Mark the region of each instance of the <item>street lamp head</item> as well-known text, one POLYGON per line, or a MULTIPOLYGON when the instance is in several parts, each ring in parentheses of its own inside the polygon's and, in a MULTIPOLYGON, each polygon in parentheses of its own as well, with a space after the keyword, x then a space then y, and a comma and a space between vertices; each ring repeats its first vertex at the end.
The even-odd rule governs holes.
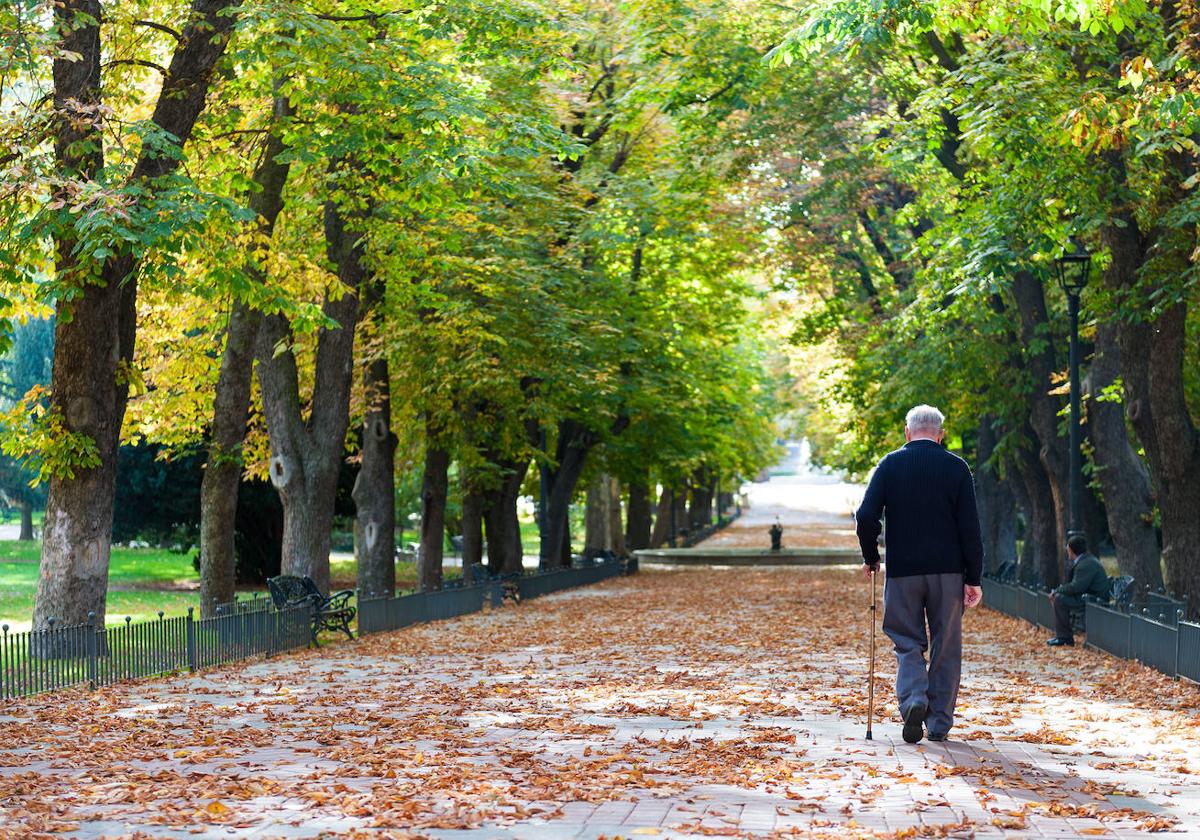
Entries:
POLYGON ((1091 255, 1084 245, 1075 237, 1071 237, 1070 246, 1055 261, 1059 285, 1068 296, 1078 296, 1087 284, 1090 269, 1091 255))

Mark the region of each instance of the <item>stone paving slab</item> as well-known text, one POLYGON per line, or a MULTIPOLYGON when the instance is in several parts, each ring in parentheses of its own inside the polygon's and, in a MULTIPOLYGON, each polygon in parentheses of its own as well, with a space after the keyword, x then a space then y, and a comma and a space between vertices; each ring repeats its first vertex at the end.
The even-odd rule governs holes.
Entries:
POLYGON ((189 677, 39 698, 5 707, 0 724, 0 837, 239 837, 624 838, 651 837, 981 838, 1134 837, 1200 837, 1200 691, 1088 651, 1048 652, 1033 630, 986 611, 970 613, 961 715, 950 743, 903 744, 889 691, 890 654, 878 658, 875 740, 866 741, 864 584, 852 571, 773 569, 653 573, 463 618, 189 677))

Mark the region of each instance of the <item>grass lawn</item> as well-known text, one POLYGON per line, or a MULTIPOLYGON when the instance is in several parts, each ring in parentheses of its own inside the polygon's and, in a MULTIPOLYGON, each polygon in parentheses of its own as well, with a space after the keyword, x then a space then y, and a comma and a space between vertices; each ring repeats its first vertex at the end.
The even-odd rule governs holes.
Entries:
MULTIPOLYGON (((114 548, 111 553, 106 620, 107 624, 119 624, 128 616, 135 622, 155 618, 160 610, 167 616, 182 615, 191 607, 199 607, 198 574, 192 565, 192 555, 153 548, 114 548)), ((0 623, 7 623, 12 631, 29 629, 37 582, 41 542, 0 541, 0 623)), ((354 589, 357 575, 357 563, 352 556, 339 555, 331 558, 331 576, 334 589, 354 589)), ((415 588, 417 577, 416 562, 400 561, 396 563, 397 589, 403 591, 415 588)), ((535 521, 520 522, 523 550, 528 555, 537 555, 539 548, 538 530, 535 521)), ((397 538, 401 546, 416 539, 416 532, 406 531, 397 538)), ((461 577, 461 568, 446 567, 444 574, 448 578, 461 577)), ((239 591, 239 597, 252 597, 254 589, 239 591)), ((258 590, 265 596, 265 587, 258 590)))
MULTIPOLYGON (((167 615, 180 615, 190 606, 198 606, 198 592, 183 587, 198 585, 198 576, 192 566, 190 555, 174 553, 161 549, 141 549, 113 548, 111 557, 106 621, 110 624, 123 622, 125 615, 136 621, 154 618, 160 609, 167 615)), ((37 583, 40 542, 0 541, 0 620, 9 624, 12 629, 28 629, 37 583)))
MULTIPOLYGON (((354 589, 357 578, 357 562, 352 556, 340 555, 331 558, 330 569, 333 590, 354 589)), ((417 580, 417 569, 415 561, 397 561, 395 565, 397 591, 414 590, 417 580)), ((461 569, 456 567, 444 567, 443 575, 446 579, 461 577, 461 569)))
MULTIPOLYGON (((192 565, 192 554, 182 554, 154 548, 113 548, 110 561, 106 624, 119 624, 128 616, 135 622, 155 618, 160 610, 167 616, 183 615, 191 607, 199 606, 199 577, 192 565)), ((0 541, 0 623, 7 623, 12 631, 29 629, 36 589, 41 546, 38 542, 0 541)), ((357 564, 353 557, 338 556, 331 559, 331 575, 335 588, 354 589, 357 573, 357 564)), ((398 561, 396 565, 397 587, 401 591, 415 588, 417 577, 415 561, 398 561)), ((460 577, 461 569, 447 567, 444 572, 447 578, 460 577)), ((239 590, 239 597, 252 598, 255 589, 239 590)), ((259 594, 265 596, 264 587, 258 589, 259 594)))
MULTIPOLYGON (((10 507, 0 514, 0 525, 20 525, 20 511, 14 507, 10 507)), ((34 510, 32 513, 32 522, 35 529, 39 529, 43 526, 44 510, 34 510)))

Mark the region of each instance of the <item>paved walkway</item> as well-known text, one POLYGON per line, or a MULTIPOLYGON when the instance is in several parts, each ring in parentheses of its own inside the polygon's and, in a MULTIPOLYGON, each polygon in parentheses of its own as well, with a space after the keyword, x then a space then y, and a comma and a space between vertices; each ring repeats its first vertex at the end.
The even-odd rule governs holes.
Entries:
POLYGON ((852 515, 861 500, 864 488, 814 468, 808 461, 806 444, 789 443, 785 459, 771 471, 770 481, 749 484, 749 504, 739 519, 704 542, 705 547, 748 547, 767 548, 771 545, 768 530, 777 519, 784 528, 783 543, 785 547, 824 548, 857 548, 852 515))
MULTIPOLYGON (((965 675, 958 724, 948 744, 903 744, 890 691, 892 656, 882 641, 877 659, 875 740, 864 740, 869 590, 855 568, 791 568, 658 570, 477 615, 176 680, 160 680, 0 706, 0 840, 43 836, 420 837, 459 840, 646 837, 989 838, 1200 836, 1200 689, 1080 648, 1052 652, 1037 631, 983 609, 968 613, 965 675)), ((784 521, 786 544, 854 545, 849 515, 862 489, 807 470, 797 449, 770 483, 754 485, 748 516, 716 539, 763 542, 776 515, 784 521)))
POLYGON ((949 744, 903 744, 888 691, 891 654, 879 653, 876 740, 863 739, 867 587, 852 569, 775 569, 657 571, 464 618, 183 679, 154 681, 0 707, 0 837, 30 837, 45 832, 106 836, 312 837, 327 835, 449 838, 782 837, 1139 837, 1161 828, 1200 838, 1200 690, 1082 649, 1050 652, 1037 634, 1013 620, 980 610, 971 614, 960 722, 949 744))

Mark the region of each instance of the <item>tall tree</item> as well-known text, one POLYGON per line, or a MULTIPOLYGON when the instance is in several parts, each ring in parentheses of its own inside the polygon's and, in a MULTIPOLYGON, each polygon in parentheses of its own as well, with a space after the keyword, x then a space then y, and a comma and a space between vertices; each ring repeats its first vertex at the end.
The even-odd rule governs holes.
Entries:
MULTIPOLYGON (((201 491, 200 567, 202 615, 210 615, 217 605, 233 600, 235 592, 235 520, 239 487, 244 469, 242 452, 250 406, 254 359, 262 313, 242 296, 233 301, 229 313, 219 375, 216 384, 208 455, 201 491)), ((254 190, 248 201, 257 221, 257 233, 264 251, 269 250, 274 227, 283 206, 283 196, 290 165, 284 158, 283 124, 294 112, 286 95, 276 94, 273 107, 274 123, 268 129, 268 138, 253 176, 254 190)), ((267 269, 261 260, 247 270, 254 285, 266 286, 267 269)))
POLYGON ((61 434, 55 445, 74 452, 73 463, 50 479, 33 626, 44 627, 52 617, 68 624, 84 623, 92 612, 102 621, 105 610, 117 450, 131 379, 137 323, 137 294, 140 268, 156 235, 152 222, 166 207, 158 202, 168 195, 167 183, 179 166, 182 151, 204 106, 211 76, 229 40, 234 23, 233 0, 194 0, 163 76, 145 139, 126 179, 107 190, 105 116, 101 31, 105 15, 99 0, 66 0, 54 6, 54 24, 59 41, 53 64, 54 147, 58 185, 51 204, 61 216, 54 227, 55 283, 58 297, 50 408, 61 434), (72 214, 69 210, 101 198, 125 205, 125 217, 136 220, 132 229, 91 225, 91 214, 72 214))

